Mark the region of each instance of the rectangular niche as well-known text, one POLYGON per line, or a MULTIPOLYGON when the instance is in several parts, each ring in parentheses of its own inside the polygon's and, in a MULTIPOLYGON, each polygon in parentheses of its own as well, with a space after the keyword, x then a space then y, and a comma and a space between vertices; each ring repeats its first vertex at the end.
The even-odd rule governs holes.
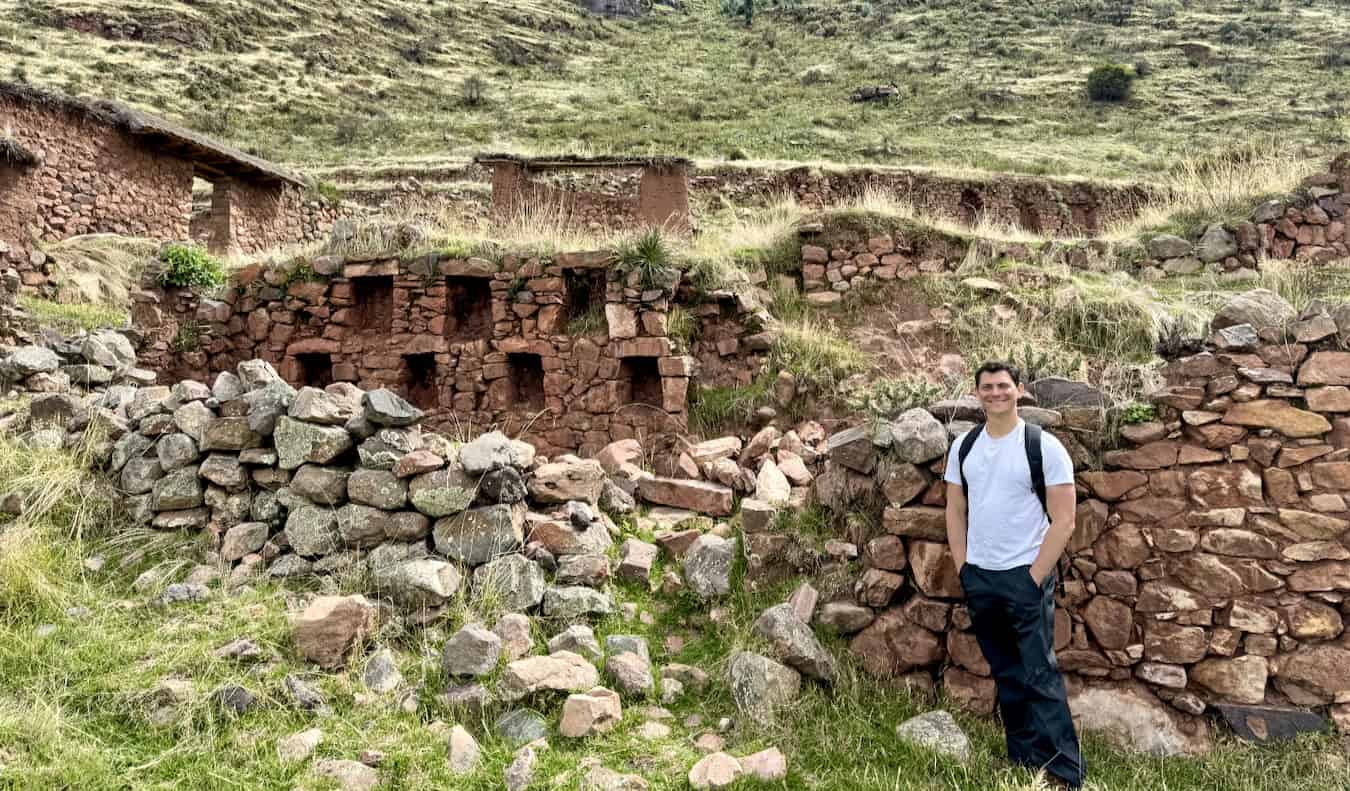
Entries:
POLYGON ((512 403, 513 408, 524 408, 532 410, 539 410, 545 408, 544 373, 541 355, 525 353, 513 353, 508 355, 509 377, 511 383, 512 403))
POLYGON ((651 405, 659 408, 663 407, 662 379, 656 357, 627 357, 622 360, 620 371, 621 392, 620 397, 622 403, 651 405))
POLYGON ((447 295, 445 330, 446 337, 454 341, 466 341, 491 338, 492 329, 492 297, 489 280, 485 278, 459 277, 446 277, 447 295))
POLYGON ((351 279, 354 320, 355 327, 362 330, 391 331, 394 309, 394 293, 393 276, 368 276, 351 279))
POLYGON ((566 316, 569 324, 578 320, 593 321, 597 320, 603 322, 606 302, 607 274, 605 269, 565 269, 564 274, 566 294, 566 316))
POLYGON ((437 369, 434 352, 403 355, 405 392, 409 401, 419 408, 427 410, 439 407, 439 389, 437 383, 437 369))
POLYGON ((300 373, 301 385, 310 387, 323 388, 334 383, 331 355, 327 353, 302 353, 296 355, 300 373))

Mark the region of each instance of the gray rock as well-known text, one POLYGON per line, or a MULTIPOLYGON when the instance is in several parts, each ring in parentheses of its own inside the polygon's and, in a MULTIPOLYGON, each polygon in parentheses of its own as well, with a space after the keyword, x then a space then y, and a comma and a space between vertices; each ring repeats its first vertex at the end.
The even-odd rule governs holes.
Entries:
POLYGON ((473 482, 461 467, 455 466, 448 466, 440 469, 413 477, 408 484, 409 500, 418 511, 435 518, 448 517, 465 510, 473 501, 476 488, 473 482))
POLYGON ((261 436, 269 436, 273 434, 280 419, 287 414, 296 396, 296 391, 288 384, 282 381, 271 382, 260 388, 248 392, 242 397, 248 406, 246 419, 250 428, 261 436))
POLYGON ((272 578, 281 579, 306 576, 313 573, 313 562, 294 554, 287 554, 279 557, 268 569, 268 576, 272 578))
POLYGON ((403 677, 398 668, 392 652, 386 648, 378 651, 368 660, 362 674, 362 680, 364 685, 373 692, 382 693, 392 692, 400 687, 403 682, 403 677))
POLYGON ((114 473, 120 472, 130 459, 145 457, 154 446, 153 442, 135 431, 122 436, 114 445, 108 468, 114 473))
POLYGON ((506 467, 493 470, 485 474, 480 481, 480 490, 482 495, 488 502, 512 504, 524 501, 527 495, 527 488, 521 473, 513 467, 506 467))
POLYGON ((180 404, 184 404, 196 401, 205 401, 211 397, 211 391, 203 384, 190 379, 178 382, 171 387, 172 399, 180 404))
POLYGON ((113 378, 113 372, 106 367, 95 365, 66 365, 61 367, 61 372, 68 376, 73 383, 89 386, 109 384, 113 378))
POLYGON ((29 418, 34 425, 65 425, 73 422, 77 416, 85 411, 82 400, 76 396, 62 393, 44 393, 32 397, 29 402, 29 418))
POLYGON ((322 759, 314 763, 314 774, 333 780, 342 791, 372 791, 379 783, 379 773, 373 768, 357 761, 346 760, 322 759))
POLYGON ((584 585, 595 588, 602 587, 610 578, 609 558, 601 554, 569 554, 556 559, 556 567, 555 582, 560 585, 584 585))
POLYGON ((171 397, 171 389, 165 385, 139 388, 127 406, 127 418, 132 421, 138 421, 150 415, 169 411, 165 408, 165 402, 171 397))
POLYGON ((454 565, 441 560, 430 558, 419 558, 377 567, 372 576, 377 589, 408 609, 429 609, 439 607, 447 603, 458 591, 461 581, 460 573, 454 565))
POLYGON ((364 417, 370 422, 378 426, 400 427, 409 426, 421 420, 423 412, 389 390, 382 388, 365 393, 363 401, 364 417))
POLYGON ((627 652, 635 653, 650 662, 649 648, 645 638, 635 635, 616 634, 607 636, 605 640, 605 651, 608 655, 613 656, 627 652))
POLYGON ((784 603, 769 608, 756 620, 752 628, 753 632, 770 642, 778 659, 801 673, 827 683, 832 683, 838 673, 833 657, 826 651, 808 625, 797 617, 791 604, 784 603))
POLYGON ((284 679, 284 686, 292 703, 296 708, 307 711, 325 711, 327 707, 321 694, 296 674, 288 674, 284 679))
POLYGON ((513 745, 520 745, 527 744, 547 737, 547 721, 537 713, 523 709, 514 709, 506 712, 500 716, 496 722, 496 728, 500 736, 513 745))
POLYGON ((189 603, 201 601, 209 597, 210 593, 209 589, 204 585, 196 583, 175 583, 167 586, 161 595, 160 601, 165 604, 189 603))
POLYGON ((236 368, 240 380, 246 392, 258 389, 268 384, 283 381, 281 377, 269 362, 253 359, 240 362, 236 368))
POLYGON ((152 491, 152 506, 156 512, 197 508, 202 505, 204 492, 195 467, 187 467, 170 472, 155 482, 152 491))
POLYGON ((240 397, 244 392, 243 384, 236 374, 227 370, 218 374, 211 388, 212 397, 222 403, 240 397))
POLYGON ((921 408, 914 408, 903 413, 890 425, 892 453, 902 462, 924 464, 939 458, 946 453, 947 447, 946 433, 942 424, 926 410, 921 408))
POLYGON ((161 466, 167 473, 180 469, 196 462, 199 456, 198 448, 192 438, 185 434, 177 433, 162 436, 156 444, 156 452, 161 466))
POLYGON ((349 471, 343 469, 310 464, 305 464, 296 471, 290 483, 292 492, 316 504, 323 505, 339 505, 346 500, 349 471))
POLYGON ((859 426, 838 432, 830 436, 827 441, 826 451, 833 462, 865 475, 870 474, 875 466, 876 452, 873 442, 873 432, 871 426, 859 426))
POLYGON ((617 572, 618 577, 641 582, 647 582, 650 577, 651 571, 659 552, 658 546, 631 537, 624 540, 620 547, 620 561, 617 572))
POLYGON ((1195 249, 1196 256, 1202 263, 1209 263, 1221 261, 1226 258, 1237 255, 1239 248, 1237 241, 1233 234, 1220 225, 1211 225, 1202 236, 1195 249))
POLYGON ((275 493, 262 489, 255 494, 250 507, 250 516, 256 521, 271 523, 280 519, 283 512, 282 508, 278 501, 275 493))
POLYGON ((735 704, 742 713, 759 723, 766 724, 772 722, 777 712, 796 698, 800 691, 800 675, 794 670, 765 657, 743 651, 734 654, 728 665, 728 681, 735 704))
POLYGON ((347 481, 347 495, 354 502, 386 510, 398 510, 408 503, 408 481, 397 478, 391 471, 361 468, 351 473, 347 481))
POLYGON ((49 373, 57 371, 61 364, 61 359, 55 352, 48 348, 31 345, 20 347, 9 354, 0 365, 7 378, 16 381, 38 373, 49 373))
POLYGON ((481 759, 481 752, 478 744, 471 734, 461 725, 454 725, 448 738, 448 765, 452 775, 464 775, 473 772, 477 767, 481 759))
POLYGON ((543 612, 546 616, 564 621, 579 619, 589 616, 602 616, 610 614, 613 609, 612 599, 605 593, 583 586, 550 586, 545 591, 543 602, 543 612))
POLYGON ((522 542, 525 509, 520 505, 511 506, 498 504, 469 510, 457 515, 437 520, 433 528, 434 543, 438 552, 456 560, 473 565, 485 563, 495 557, 518 549, 522 542))
POLYGON ((352 440, 344 428, 312 425, 282 415, 277 421, 274 438, 279 460, 279 466, 283 469, 296 469, 306 462, 325 464, 333 462, 352 446, 352 440))
POLYGON ((1286 211, 1286 205, 1284 201, 1276 199, 1272 199, 1259 204, 1253 212, 1252 221, 1256 223, 1263 223, 1274 222, 1282 218, 1286 211))
POLYGON ((621 488, 611 480, 606 479, 603 484, 598 505, 608 513, 618 515, 625 515, 634 513, 637 508, 636 500, 632 495, 621 488))
POLYGON ((1149 240, 1146 244, 1147 253, 1150 258, 1162 260, 1189 256, 1193 252, 1194 246, 1186 240, 1176 236, 1167 234, 1161 234, 1149 240))
POLYGON ((930 749, 938 753, 949 756, 963 763, 970 758, 970 743, 968 737, 956 722, 950 713, 940 710, 934 710, 912 718, 897 726, 896 731, 897 737, 902 741, 930 749))
POLYGON ((700 536, 686 552, 683 562, 683 569, 686 582, 697 595, 704 599, 724 595, 730 592, 730 577, 734 556, 735 543, 713 534, 705 534, 700 536))
POLYGON ((223 710, 238 715, 244 714, 257 705, 257 697, 248 689, 238 685, 228 684, 216 689, 212 696, 213 701, 223 710))
POLYGON ((479 476, 495 468, 509 466, 524 469, 527 465, 519 447, 499 431, 491 431, 460 447, 460 462, 466 473, 472 476, 479 476))
POLYGON ((387 539, 386 527, 389 523, 390 513, 372 507, 349 503, 338 509, 336 513, 337 528, 344 546, 352 548, 371 549, 376 547, 387 539))
POLYGON ((423 439, 419 428, 415 426, 408 428, 380 428, 367 423, 371 429, 363 434, 355 430, 350 420, 346 427, 351 434, 365 437, 358 448, 358 456, 363 467, 374 469, 392 470, 401 458, 423 446, 423 439))
POLYGON ((495 603, 504 609, 515 612, 524 611, 539 605, 543 599, 546 583, 544 572, 538 565, 519 554, 509 554, 483 564, 474 570, 473 589, 475 600, 495 603))
POLYGON ((267 524, 260 522, 245 522, 236 525, 227 530, 223 538, 220 551, 222 559, 228 562, 234 562, 251 553, 258 552, 266 542, 269 534, 269 528, 267 524))
POLYGON ((1261 338, 1274 341, 1282 339, 1284 332, 1297 318, 1297 312, 1283 297, 1267 289, 1254 289, 1233 297, 1215 315, 1211 322, 1211 329, 1215 331, 1241 324, 1250 324, 1261 338))
POLYGON ((297 554, 310 557, 327 555, 337 550, 339 546, 339 535, 337 529, 337 513, 331 508, 319 506, 303 506, 290 511, 286 522, 285 535, 291 547, 297 554))
POLYGON ((1027 391, 1036 399, 1038 406, 1048 409, 1058 409, 1065 406, 1100 407, 1106 402, 1102 392, 1093 386, 1059 377, 1043 377, 1027 386, 1027 391))
POLYGON ((216 450, 239 451, 261 447, 263 437, 249 427, 247 419, 242 417, 223 417, 211 419, 201 430, 200 448, 204 451, 216 450))
POLYGON ((312 387, 303 387, 296 394, 287 411, 288 416, 303 421, 320 425, 341 426, 345 424, 348 418, 343 412, 337 400, 322 390, 312 387))
POLYGON ((109 329, 97 329, 85 336, 84 346, 80 346, 80 355, 93 364, 117 371, 128 369, 136 364, 136 352, 127 336, 109 329))
POLYGON ((501 655, 502 641, 498 635, 478 624, 472 624, 462 628, 445 643, 442 653, 442 668, 448 677, 468 676, 479 677, 492 672, 496 668, 501 655))
POLYGON ((460 712, 476 717, 481 717, 483 713, 492 703, 491 695, 485 687, 475 682, 459 685, 453 685, 447 688, 446 692, 440 696, 440 700, 445 706, 453 711, 460 712))
POLYGON ((816 618, 820 623, 843 635, 856 633, 872 623, 877 618, 871 608, 862 606, 846 601, 835 601, 824 604, 816 618))
POLYGON ((1212 340, 1215 346, 1219 351, 1234 352, 1253 352, 1261 342, 1256 330, 1252 325, 1245 323, 1222 328, 1215 332, 1212 340))
POLYGON ((225 454, 212 453, 200 465, 198 473, 200 477, 228 490, 238 490, 247 486, 248 478, 247 470, 239 463, 237 457, 225 454))
POLYGON ((598 662, 602 656, 601 647, 591 627, 583 624, 574 624, 548 641, 548 652, 568 651, 580 655, 593 662, 598 662))
POLYGON ((156 513, 150 525, 158 530, 181 530, 192 531, 204 528, 210 515, 207 508, 194 508, 185 510, 165 511, 156 513))

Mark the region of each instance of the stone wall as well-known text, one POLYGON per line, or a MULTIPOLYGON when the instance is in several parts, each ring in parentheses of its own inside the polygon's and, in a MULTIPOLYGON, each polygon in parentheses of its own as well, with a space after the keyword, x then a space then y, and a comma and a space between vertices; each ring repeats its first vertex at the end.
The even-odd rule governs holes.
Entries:
MULTIPOLYGON (((1261 704, 1328 710, 1340 723, 1350 718, 1350 638, 1343 625, 1350 609, 1350 354, 1338 349, 1349 320, 1345 307, 1297 315, 1269 291, 1241 296, 1218 314, 1211 350, 1167 365, 1167 387, 1153 396, 1157 418, 1122 428, 1123 448, 1101 448, 1104 412, 1100 395, 1088 386, 1048 379, 1030 387, 1038 406, 1023 406, 1022 416, 1061 437, 1079 469, 1077 529, 1060 567, 1055 648, 1074 695, 1159 711, 1180 749, 1205 727, 1194 715, 1261 704)), ((831 436, 815 492, 839 509, 884 508, 878 532, 856 535, 865 567, 852 593, 823 607, 826 619, 853 634, 851 647, 870 671, 884 676, 940 675, 948 695, 979 711, 992 711, 995 687, 969 627, 958 578, 945 539, 943 468, 945 445, 981 417, 978 402, 968 398, 913 411, 878 429, 858 428, 831 436)), ((1101 718, 1100 705, 1075 705, 1075 713, 1101 718)))
POLYGON ((504 221, 524 210, 557 213, 578 225, 598 230, 605 230, 656 226, 682 229, 690 224, 687 165, 640 166, 630 165, 601 166, 586 169, 581 178, 572 177, 568 169, 551 170, 545 165, 535 169, 515 161, 493 162, 493 216, 504 221))
MULTIPOLYGON (((616 439, 684 431, 686 419, 686 394, 698 364, 670 335, 668 320, 674 299, 688 296, 677 289, 678 272, 662 282, 646 283, 615 271, 606 251, 543 258, 506 255, 497 261, 432 254, 412 259, 345 260, 321 256, 294 270, 256 265, 240 272, 218 300, 152 286, 134 295, 133 322, 146 336, 143 363, 169 381, 187 378, 202 380, 252 357, 272 362, 296 386, 349 382, 364 388, 390 387, 426 409, 429 427, 499 426, 513 433, 520 431, 547 452, 559 449, 593 452, 616 439)), ((730 314, 714 336, 735 346, 703 346, 720 367, 728 354, 752 370, 772 342, 767 314, 732 300, 730 314)), ((722 321, 722 306, 711 310, 722 321)))
POLYGON ((254 254, 292 244, 324 240, 336 221, 353 217, 355 210, 345 205, 307 197, 303 188, 293 184, 275 185, 232 179, 222 179, 214 182, 207 245, 212 252, 254 254))
POLYGON ((739 205, 763 203, 787 193, 807 207, 822 208, 846 202, 871 188, 891 192, 911 202, 919 210, 972 224, 978 217, 1055 237, 1097 232, 1109 223, 1131 218, 1152 195, 1146 187, 1014 176, 991 176, 984 178, 961 178, 916 170, 863 168, 834 172, 804 167, 781 170, 758 170, 728 166, 712 170, 697 171, 690 177, 690 190, 703 204, 723 198, 739 205))
POLYGON ((0 126, 8 128, 13 138, 38 156, 39 164, 16 170, 1 165, 0 188, 4 190, 0 205, 0 240, 9 244, 12 264, 24 264, 32 240, 56 240, 79 234, 103 232, 163 239, 186 239, 191 205, 192 162, 150 150, 129 135, 107 125, 94 122, 60 111, 0 98, 0 126))

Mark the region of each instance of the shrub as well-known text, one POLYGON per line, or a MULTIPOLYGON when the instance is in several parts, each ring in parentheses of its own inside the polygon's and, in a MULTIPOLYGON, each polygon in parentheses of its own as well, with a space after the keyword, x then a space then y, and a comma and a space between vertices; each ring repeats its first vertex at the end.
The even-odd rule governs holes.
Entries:
POLYGON ((1156 410, 1153 404, 1135 402, 1128 405, 1123 410, 1121 419, 1124 424, 1137 424, 1151 421, 1157 418, 1156 410))
POLYGON ((162 247, 158 258, 167 266, 159 276, 159 281, 162 285, 174 287, 203 288, 212 288, 223 284, 225 277, 221 263, 199 247, 192 245, 172 243, 162 247))
POLYGON ((1123 101, 1129 97, 1136 74, 1132 67, 1123 64, 1107 63, 1095 67, 1089 74, 1087 80, 1087 91, 1090 98, 1095 101, 1123 101))
POLYGON ((464 79, 460 86, 462 102, 468 106, 478 106, 486 100, 487 82, 481 75, 473 74, 464 79))
POLYGON ((876 380, 866 387, 852 393, 846 399, 846 404, 851 410, 863 413, 875 420, 890 420, 911 408, 928 406, 942 397, 943 389, 920 376, 908 376, 903 378, 884 378, 876 380))
POLYGON ((659 228, 651 228, 635 238, 626 239, 616 246, 613 256, 618 271, 625 276, 633 272, 638 272, 640 281, 644 289, 668 288, 678 281, 679 270, 674 267, 672 257, 666 242, 659 228))

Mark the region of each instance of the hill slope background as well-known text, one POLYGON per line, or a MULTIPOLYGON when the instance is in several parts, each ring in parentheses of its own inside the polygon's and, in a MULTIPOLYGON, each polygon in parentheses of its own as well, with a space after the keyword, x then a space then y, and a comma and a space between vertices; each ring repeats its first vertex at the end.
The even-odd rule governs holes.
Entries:
POLYGON ((721 0, 684 0, 679 9, 655 4, 638 19, 609 19, 588 13, 575 0, 322 2, 318 0, 129 0, 19 0, 0 9, 0 74, 83 95, 115 97, 168 115, 263 155, 302 165, 460 157, 482 150, 686 153, 698 157, 913 164, 1146 180, 1179 158, 1263 137, 1321 152, 1345 144, 1350 134, 1350 6, 1345 0, 1261 0, 1257 2, 1026 0, 761 0, 752 26, 723 12, 721 0), (1133 65, 1143 74, 1129 102, 1091 103, 1082 88, 1089 68, 1107 60, 1133 65), (900 96, 887 104, 848 101, 857 86, 894 83, 900 96))

